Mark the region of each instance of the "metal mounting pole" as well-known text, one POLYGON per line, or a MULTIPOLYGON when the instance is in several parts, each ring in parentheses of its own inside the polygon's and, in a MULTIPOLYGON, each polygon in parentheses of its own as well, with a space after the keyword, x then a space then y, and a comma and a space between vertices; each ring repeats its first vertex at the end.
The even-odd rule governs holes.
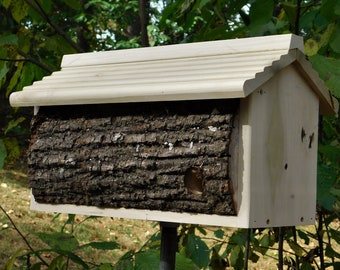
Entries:
POLYGON ((161 242, 160 263, 160 270, 174 270, 175 268, 176 254, 178 248, 177 229, 179 225, 178 223, 160 222, 161 234, 161 242))

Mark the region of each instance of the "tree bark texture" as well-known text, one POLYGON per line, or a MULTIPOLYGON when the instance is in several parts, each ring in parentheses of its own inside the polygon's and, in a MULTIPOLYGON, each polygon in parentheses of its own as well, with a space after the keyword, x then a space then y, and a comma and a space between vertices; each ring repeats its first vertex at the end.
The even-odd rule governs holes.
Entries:
POLYGON ((28 157, 30 182, 35 200, 41 203, 85 205, 112 208, 130 208, 226 215, 234 215, 232 187, 228 167, 230 158, 229 149, 231 134, 234 128, 233 121, 238 109, 238 100, 214 100, 208 101, 166 102, 116 104, 80 106, 66 106, 42 107, 32 121, 32 132, 28 157), (196 189, 189 185, 196 185, 196 189))

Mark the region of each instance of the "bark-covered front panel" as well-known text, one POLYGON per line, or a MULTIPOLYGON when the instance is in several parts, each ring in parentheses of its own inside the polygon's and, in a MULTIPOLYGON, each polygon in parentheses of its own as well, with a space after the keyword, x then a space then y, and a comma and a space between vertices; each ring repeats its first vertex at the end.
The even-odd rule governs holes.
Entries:
POLYGON ((32 122, 32 134, 28 158, 30 181, 35 201, 42 203, 86 205, 113 208, 131 208, 226 215, 234 215, 231 180, 229 179, 228 166, 230 157, 229 147, 234 117, 238 109, 238 100, 212 100, 205 101, 165 102, 75 106, 42 107, 32 122))

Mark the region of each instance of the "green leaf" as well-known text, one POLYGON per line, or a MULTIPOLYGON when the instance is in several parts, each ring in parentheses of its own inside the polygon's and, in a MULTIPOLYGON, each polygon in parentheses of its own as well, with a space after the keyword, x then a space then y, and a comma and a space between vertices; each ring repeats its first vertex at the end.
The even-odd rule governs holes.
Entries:
POLYGON ((254 263, 258 262, 260 258, 261 257, 254 252, 252 251, 254 250, 250 250, 250 252, 249 259, 254 263))
POLYGON ((338 230, 330 229, 327 231, 331 234, 331 238, 337 242, 339 245, 340 243, 340 232, 338 230))
POLYGON ((226 264, 225 260, 224 259, 219 253, 220 247, 221 249, 222 244, 215 246, 212 248, 212 252, 209 267, 210 265, 212 269, 219 269, 226 264))
POLYGON ((175 1, 168 4, 162 12, 162 16, 160 20, 159 27, 162 28, 166 26, 166 25, 170 20, 171 16, 175 15, 176 14, 180 14, 180 12, 178 11, 183 2, 183 0, 179 1, 175 1))
POLYGON ((327 28, 325 32, 321 34, 319 33, 315 33, 312 38, 308 39, 305 43, 305 54, 309 56, 311 56, 317 54, 321 48, 328 45, 330 39, 334 33, 336 29, 336 24, 332 23, 327 26, 327 28))
POLYGON ((244 259, 244 253, 241 247, 240 246, 236 246, 231 250, 230 257, 230 265, 234 267, 234 269, 239 270, 243 269, 244 259))
POLYGON ((75 214, 68 214, 68 218, 64 224, 63 225, 61 229, 61 232, 64 232, 66 225, 73 225, 75 220, 75 214))
POLYGON ((270 236, 269 234, 265 234, 260 240, 260 252, 262 255, 266 254, 267 251, 270 245, 270 236))
POLYGON ((65 263, 63 263, 64 259, 64 256, 60 255, 53 259, 48 268, 48 270, 54 270, 65 269, 66 267, 65 263))
POLYGON ((81 248, 86 247, 91 247, 95 249, 102 250, 112 250, 117 249, 119 248, 119 244, 117 242, 111 241, 113 242, 91 242, 82 246, 81 247, 81 248))
POLYGON ((331 188, 330 191, 330 193, 339 198, 338 199, 340 198, 340 189, 336 188, 331 188))
POLYGON ((287 242, 290 247, 294 252, 294 253, 300 257, 303 255, 304 251, 302 247, 300 245, 293 241, 289 240, 287 240, 287 242))
MULTIPOLYGON (((315 21, 316 18, 319 14, 318 10, 312 10, 312 11, 305 13, 307 14, 302 14, 302 16, 300 18, 300 25, 301 29, 308 29, 308 30, 313 28, 315 21)), ((295 16, 293 19, 293 23, 292 21, 291 23, 293 26, 295 22, 295 16)))
POLYGON ((197 4, 199 9, 201 9, 210 2, 212 1, 210 0, 200 0, 200 2, 199 0, 197 4))
POLYGON ((334 13, 339 16, 340 16, 340 3, 339 0, 334 8, 334 13))
POLYGON ((47 14, 51 12, 52 5, 52 1, 50 0, 39 0, 40 5, 47 14))
POLYGON ((64 0, 65 4, 72 8, 72 9, 76 10, 80 10, 81 8, 81 6, 80 1, 76 0, 64 0))
POLYGON ((181 13, 183 13, 187 11, 194 2, 194 0, 184 0, 181 6, 181 13))
POLYGON ((121 257, 120 257, 119 261, 114 265, 114 269, 117 270, 123 269, 126 270, 135 270, 134 267, 133 262, 134 252, 131 250, 127 252, 121 257))
POLYGON ((29 8, 26 2, 22 0, 17 0, 13 2, 12 3, 11 8, 11 12, 13 17, 16 22, 20 23, 22 19, 26 16, 28 12, 28 8, 29 8))
POLYGON ((6 74, 8 73, 9 69, 6 64, 5 62, 0 62, 0 85, 1 87, 1 82, 4 77, 5 79, 6 74))
POLYGON ((2 170, 4 168, 5 160, 7 156, 7 152, 6 147, 2 139, 0 139, 0 170, 2 170))
MULTIPOLYGON (((103 263, 105 264, 101 264, 98 269, 99 270, 113 270, 115 269, 114 266, 109 263, 103 263)), ((126 269, 125 267, 124 269, 126 269)))
POLYGON ((323 154, 327 159, 329 161, 333 163, 334 164, 340 164, 340 149, 339 145, 320 145, 319 148, 319 152, 323 154))
POLYGON ((326 248, 325 249, 325 255, 330 258, 338 258, 338 259, 340 258, 340 254, 336 251, 334 250, 330 244, 327 244, 326 248))
POLYGON ((6 91, 6 97, 10 96, 9 95, 13 90, 15 86, 16 86, 21 75, 23 64, 23 62, 19 62, 17 66, 17 68, 13 76, 12 76, 6 91))
POLYGON ((300 268, 302 270, 314 270, 314 267, 308 262, 303 262, 300 268))
POLYGON ((305 42, 304 47, 306 55, 311 56, 316 55, 318 52, 320 48, 320 46, 319 44, 315 39, 311 38, 305 42))
POLYGON ((319 164, 318 169, 318 174, 317 172, 318 177, 317 184, 317 201, 319 205, 328 210, 332 210, 334 205, 336 201, 336 197, 330 193, 331 188, 333 187, 336 181, 336 172, 329 167, 325 164, 319 164))
MULTIPOLYGON (((18 39, 18 47, 21 48, 19 49, 25 53, 30 54, 31 54, 32 45, 32 41, 34 43, 38 41, 35 41, 32 36, 34 36, 34 35, 31 30, 27 29, 23 29, 17 33, 18 39)), ((35 38, 37 39, 42 38, 44 37, 39 37, 40 35, 39 33, 39 36, 35 38)), ((44 41, 39 40, 38 42, 44 42, 44 41)), ((46 59, 45 56, 44 58, 46 59)))
POLYGON ((17 138, 13 137, 7 137, 2 139, 5 146, 7 150, 7 154, 5 162, 7 163, 5 164, 10 164, 14 163, 16 159, 20 156, 20 146, 17 138))
POLYGON ((14 120, 12 120, 8 123, 6 128, 4 132, 4 134, 6 134, 11 130, 15 128, 26 119, 26 118, 22 116, 14 120))
POLYGON ((5 270, 10 270, 14 269, 13 266, 14 268, 14 264, 16 260, 20 255, 22 251, 22 249, 20 249, 16 251, 15 254, 14 253, 6 263, 4 269, 5 270))
POLYGON ((32 19, 33 23, 37 23, 44 22, 44 18, 34 9, 31 6, 28 10, 28 16, 32 19))
POLYGON ((332 92, 332 94, 340 98, 340 60, 328 58, 318 54, 309 58, 315 70, 318 71, 319 75, 325 82, 332 92))
POLYGON ((304 244, 307 245, 309 245, 310 241, 310 239, 306 233, 301 230, 297 230, 297 233, 300 238, 304 240, 304 244))
POLYGON ((334 52, 339 53, 340 53, 340 23, 338 23, 337 26, 336 32, 335 30, 332 37, 332 41, 330 42, 330 46, 333 50, 334 52))
POLYGON ((45 48, 50 51, 56 53, 60 55, 68 54, 76 52, 75 49, 60 36, 58 35, 55 35, 51 36, 45 37, 45 48))
POLYGON ((196 226, 196 229, 203 235, 207 235, 207 233, 205 229, 201 226, 196 226))
POLYGON ((338 0, 323 0, 322 3, 320 10, 320 14, 326 18, 330 21, 336 19, 336 15, 334 11, 335 11, 334 7, 337 7, 338 3, 338 0))
POLYGON ((244 232, 244 230, 238 230, 237 232, 233 233, 233 234, 230 238, 229 242, 233 244, 239 245, 240 246, 244 246, 246 242, 246 238, 244 232))
POLYGON ((223 239, 224 235, 224 230, 220 229, 219 229, 215 231, 214 232, 215 237, 220 238, 218 239, 223 239))
POLYGON ((186 250, 186 255, 195 262, 195 263, 199 268, 203 268, 208 267, 210 260, 210 251, 208 247, 204 241, 199 237, 193 234, 188 234, 188 238, 186 250))
POLYGON ((12 0, 2 0, 2 4, 7 10, 11 4, 12 0))
POLYGON ((274 1, 270 0, 257 0, 252 3, 252 4, 250 8, 249 16, 250 18, 250 22, 251 26, 256 28, 258 27, 262 27, 264 23, 265 24, 267 23, 271 20, 273 13, 274 5, 274 1))
POLYGON ((297 10, 296 4, 290 2, 286 2, 284 1, 280 3, 282 6, 286 14, 291 25, 295 25, 296 15, 296 8, 297 10))
POLYGON ((72 251, 78 248, 79 246, 78 240, 71 234, 61 232, 45 233, 39 232, 35 234, 44 242, 48 245, 54 250, 58 252, 63 251, 72 251))
POLYGON ((24 86, 31 85, 34 80, 40 80, 43 76, 45 73, 41 68, 33 64, 34 63, 26 62, 28 63, 24 63, 24 65, 18 65, 18 68, 15 74, 11 80, 10 85, 7 90, 6 95, 7 95, 15 89, 16 90, 22 90, 24 86))
POLYGON ((13 34, 8 34, 10 35, 5 35, 0 37, 0 46, 7 45, 18 45, 18 36, 13 34))
POLYGON ((81 258, 70 251, 64 250, 56 250, 56 252, 62 255, 66 256, 70 259, 75 263, 82 266, 82 269, 86 269, 84 270, 90 269, 89 267, 81 258))
POLYGON ((331 269, 340 269, 340 262, 329 263, 325 262, 325 268, 328 269, 328 267, 332 267, 330 266, 334 267, 331 269))
POLYGON ((177 253, 176 252, 176 256, 175 269, 178 270, 199 270, 199 268, 197 266, 193 261, 186 257, 181 254, 177 253))
POLYGON ((139 253, 138 252, 135 256, 135 269, 138 270, 142 270, 159 269, 160 261, 160 255, 159 250, 148 250, 150 251, 139 253))

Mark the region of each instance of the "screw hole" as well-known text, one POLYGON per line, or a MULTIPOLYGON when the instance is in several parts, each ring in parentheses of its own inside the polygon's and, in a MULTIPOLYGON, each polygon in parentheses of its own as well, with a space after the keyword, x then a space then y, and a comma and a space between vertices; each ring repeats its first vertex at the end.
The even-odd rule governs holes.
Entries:
POLYGON ((312 144, 314 140, 314 133, 312 133, 309 137, 309 148, 312 148, 312 144))
POLYGON ((306 135, 306 133, 303 127, 301 130, 301 142, 303 142, 306 135))
POLYGON ((304 221, 304 217, 301 217, 300 220, 302 223, 304 221))
POLYGON ((286 163, 284 167, 285 170, 289 169, 288 168, 288 164, 286 163))
POLYGON ((270 219, 267 219, 266 222, 266 224, 269 224, 270 223, 270 219))

